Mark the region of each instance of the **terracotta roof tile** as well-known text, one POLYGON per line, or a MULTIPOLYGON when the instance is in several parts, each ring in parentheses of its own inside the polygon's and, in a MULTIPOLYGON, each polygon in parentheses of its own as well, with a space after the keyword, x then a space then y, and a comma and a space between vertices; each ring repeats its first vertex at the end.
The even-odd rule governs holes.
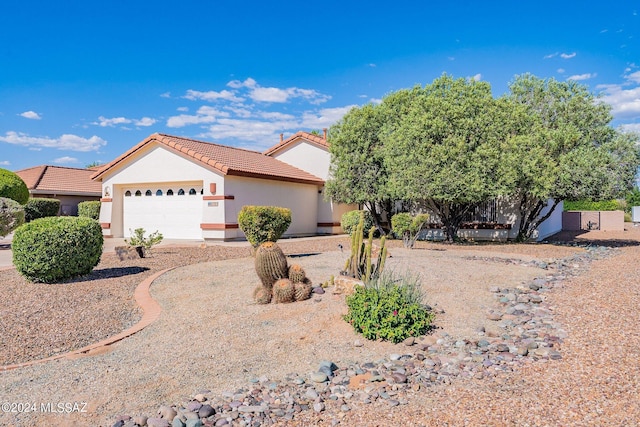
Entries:
POLYGON ((326 139, 321 136, 317 135, 307 132, 302 131, 298 131, 298 132, 286 139, 264 151, 263 154, 271 156, 275 152, 288 145, 300 138, 304 139, 310 142, 315 145, 319 146, 328 150, 329 145, 326 139))
POLYGON ((35 167, 22 170, 16 172, 25 182, 30 191, 36 194, 40 193, 73 194, 100 196, 102 192, 100 183, 92 180, 91 177, 96 172, 94 170, 45 165, 35 167))
POLYGON ((244 176, 257 178, 306 183, 321 185, 325 182, 318 177, 295 167, 259 152, 207 142, 163 134, 153 134, 94 174, 92 179, 99 179, 107 172, 150 143, 157 142, 180 152, 197 161, 221 172, 226 175, 244 176))

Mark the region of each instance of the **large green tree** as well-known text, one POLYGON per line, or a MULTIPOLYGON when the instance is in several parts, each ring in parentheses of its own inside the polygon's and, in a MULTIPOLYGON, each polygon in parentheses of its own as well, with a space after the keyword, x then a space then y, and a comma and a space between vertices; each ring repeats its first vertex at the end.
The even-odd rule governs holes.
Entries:
POLYGON ((388 175, 384 165, 384 160, 381 141, 379 137, 384 118, 379 105, 369 104, 360 107, 354 107, 338 122, 331 127, 329 133, 329 140, 331 157, 330 178, 327 182, 326 196, 337 202, 363 205, 371 212, 376 226, 380 231, 384 232, 381 222, 381 213, 390 206, 390 195, 388 189, 388 175))
POLYGON ((517 199, 520 219, 517 240, 522 241, 529 239, 538 226, 550 216, 562 200, 593 199, 610 199, 624 194, 631 187, 638 165, 637 136, 616 132, 611 126, 610 106, 601 102, 584 86, 573 81, 561 82, 551 79, 541 79, 529 74, 516 77, 510 85, 509 101, 526 111, 526 125, 518 131, 518 136, 509 140, 508 156, 510 167, 516 174, 512 194, 517 199))
POLYGON ((465 79, 456 79, 446 74, 420 90, 417 96, 412 97, 409 108, 399 118, 394 128, 384 134, 385 158, 392 194, 398 199, 420 204, 435 213, 444 226, 447 241, 453 241, 466 213, 475 208, 478 204, 506 193, 512 185, 513 174, 502 160, 505 144, 512 131, 508 117, 510 113, 507 100, 493 98, 489 83, 465 79))

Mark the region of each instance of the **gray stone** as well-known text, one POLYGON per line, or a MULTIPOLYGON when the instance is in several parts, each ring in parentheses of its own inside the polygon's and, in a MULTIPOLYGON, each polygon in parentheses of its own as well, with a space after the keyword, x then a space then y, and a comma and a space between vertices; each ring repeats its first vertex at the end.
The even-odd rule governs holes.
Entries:
POLYGON ((168 420, 162 418, 152 417, 147 419, 147 426, 150 427, 169 427, 171 426, 168 420))
POLYGON ((490 313, 487 315, 487 319, 493 321, 499 321, 502 319, 502 315, 498 313, 490 313))
POLYGON ((197 411, 202 407, 202 403, 201 403, 197 401, 192 401, 187 404, 186 409, 189 411, 193 411, 193 412, 197 411))
POLYGON ((185 427, 202 427, 203 425, 202 421, 199 419, 188 419, 186 423, 185 422, 185 427))
POLYGON ((198 411, 198 415, 202 418, 207 418, 216 413, 215 409, 210 405, 208 404, 203 404, 198 411))
POLYGON ((314 412, 321 412, 325 410, 325 406, 324 403, 320 402, 318 402, 313 405, 314 412))
POLYGON ((415 338, 413 337, 407 337, 403 342, 404 345, 407 346, 413 346, 415 343, 415 338))
POLYGON ((322 383, 328 381, 328 377, 325 373, 321 372, 315 372, 310 375, 310 378, 313 382, 318 383, 322 383))
POLYGON ((172 422, 171 425, 173 427, 185 427, 185 423, 178 417, 175 417, 172 422))
POLYGON ((312 292, 320 295, 325 293, 325 289, 320 286, 316 286, 318 287, 314 287, 312 292))
POLYGON ((263 413, 267 407, 266 406, 250 405, 248 406, 241 406, 237 408, 238 412, 247 413, 263 413))
POLYGON ((177 413, 172 407, 165 405, 159 407, 158 414, 162 415, 161 416, 161 417, 167 420, 173 420, 177 414, 177 413))
POLYGON ((395 383, 399 384, 403 384, 407 382, 407 376, 401 373, 397 372, 396 372, 392 374, 391 377, 395 383))

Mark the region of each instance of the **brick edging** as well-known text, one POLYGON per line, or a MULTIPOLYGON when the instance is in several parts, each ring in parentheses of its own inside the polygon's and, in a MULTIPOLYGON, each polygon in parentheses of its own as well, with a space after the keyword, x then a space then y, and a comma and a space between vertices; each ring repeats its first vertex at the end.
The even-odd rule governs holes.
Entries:
POLYGON ((99 348, 108 346, 124 339, 140 331, 153 323, 158 319, 162 309, 158 302, 151 297, 150 290, 151 284, 159 277, 165 273, 176 268, 172 267, 158 272, 147 278, 138 285, 134 292, 134 296, 136 303, 140 306, 143 311, 143 315, 139 322, 124 331, 120 333, 79 349, 45 358, 22 363, 0 366, 0 371, 6 371, 61 359, 86 356, 90 352, 99 348))

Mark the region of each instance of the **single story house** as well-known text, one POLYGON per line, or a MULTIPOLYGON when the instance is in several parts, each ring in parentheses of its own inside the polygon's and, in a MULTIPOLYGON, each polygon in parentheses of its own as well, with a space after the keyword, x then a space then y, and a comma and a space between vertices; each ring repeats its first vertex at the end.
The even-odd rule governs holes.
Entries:
POLYGON ((238 212, 244 205, 265 205, 285 207, 292 210, 292 223, 284 236, 299 236, 341 233, 340 220, 342 214, 356 207, 324 201, 324 185, 329 173, 330 156, 325 132, 323 137, 301 131, 286 139, 280 138, 280 142, 263 153, 254 151, 164 134, 153 134, 96 172, 91 177, 102 185, 100 221, 105 236, 129 237, 134 229, 143 228, 149 233, 159 230, 165 238, 207 240, 231 240, 245 238, 237 223, 238 212))
POLYGON ((77 215, 79 202, 100 200, 102 192, 101 184, 91 179, 92 175, 96 173, 96 169, 85 169, 46 165, 41 165, 14 172, 26 183, 31 198, 53 198, 61 201, 60 215, 77 215))

